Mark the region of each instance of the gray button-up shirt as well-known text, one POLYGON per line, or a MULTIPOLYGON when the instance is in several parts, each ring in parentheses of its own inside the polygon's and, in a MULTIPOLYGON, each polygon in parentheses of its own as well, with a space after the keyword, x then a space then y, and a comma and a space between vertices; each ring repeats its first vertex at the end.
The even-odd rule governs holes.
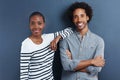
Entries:
POLYGON ((60 42, 60 52, 62 65, 64 70, 63 69, 62 76, 62 80, 98 80, 97 74, 101 71, 101 67, 90 66, 86 68, 90 73, 90 74, 83 72, 78 71, 74 71, 74 70, 77 66, 81 60, 86 60, 91 59, 99 55, 102 55, 104 58, 104 42, 102 38, 97 35, 93 33, 89 30, 86 34, 86 35, 81 38, 81 35, 76 31, 74 31, 74 33, 60 42), (67 49, 71 52, 72 56, 72 60, 71 58, 70 60, 66 54, 66 49, 67 49))

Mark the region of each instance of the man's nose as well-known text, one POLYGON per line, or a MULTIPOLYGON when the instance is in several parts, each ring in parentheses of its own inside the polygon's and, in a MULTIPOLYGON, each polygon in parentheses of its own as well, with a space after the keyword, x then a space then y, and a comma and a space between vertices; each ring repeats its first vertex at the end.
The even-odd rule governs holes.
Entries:
POLYGON ((78 17, 78 21, 81 21, 81 17, 78 17))

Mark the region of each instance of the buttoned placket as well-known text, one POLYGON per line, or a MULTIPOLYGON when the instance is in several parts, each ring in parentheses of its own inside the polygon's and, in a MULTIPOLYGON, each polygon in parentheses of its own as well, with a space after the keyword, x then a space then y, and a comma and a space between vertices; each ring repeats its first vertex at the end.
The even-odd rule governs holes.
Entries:
MULTIPOLYGON (((78 40, 80 46, 79 47, 80 50, 79 50, 78 57, 81 56, 79 53, 83 52, 82 51, 82 47, 83 43, 82 45, 83 41, 84 37, 83 37, 78 33, 76 31, 76 36, 78 40)), ((79 72, 77 72, 76 76, 76 80, 79 80, 80 78, 79 72)))
MULTIPOLYGON (((79 54, 80 53, 84 53, 82 52, 84 44, 84 40, 86 36, 85 34, 84 36, 80 35, 77 31, 76 33, 76 36, 79 42, 79 46, 80 44, 79 49, 80 49, 78 55, 79 57, 82 56, 83 56, 83 54, 79 54)), ((78 71, 77 73, 76 77, 77 75, 76 80, 80 80, 80 73, 78 71)))

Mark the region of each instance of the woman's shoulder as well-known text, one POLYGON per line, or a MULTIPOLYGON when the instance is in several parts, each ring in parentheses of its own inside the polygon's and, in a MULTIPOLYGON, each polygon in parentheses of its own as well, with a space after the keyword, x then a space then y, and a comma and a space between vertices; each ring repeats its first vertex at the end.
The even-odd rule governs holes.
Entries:
POLYGON ((30 38, 28 37, 22 41, 22 44, 28 44, 30 42, 30 38))
POLYGON ((49 40, 54 39, 54 33, 48 33, 46 34, 45 32, 43 35, 42 33, 42 38, 47 40, 51 39, 49 40))

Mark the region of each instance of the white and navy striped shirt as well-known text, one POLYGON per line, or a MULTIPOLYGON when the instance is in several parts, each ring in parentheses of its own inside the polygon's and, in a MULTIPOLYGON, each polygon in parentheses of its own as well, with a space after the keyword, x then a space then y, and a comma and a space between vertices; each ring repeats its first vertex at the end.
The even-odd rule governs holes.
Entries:
POLYGON ((43 41, 42 43, 38 45, 32 42, 33 41, 29 38, 26 38, 22 43, 21 50, 20 65, 20 80, 54 80, 53 75, 52 68, 54 56, 54 52, 55 51, 51 50, 50 46, 50 42, 57 36, 60 35, 64 38, 72 33, 72 30, 68 28, 64 30, 56 33, 44 34, 42 36, 43 41))

